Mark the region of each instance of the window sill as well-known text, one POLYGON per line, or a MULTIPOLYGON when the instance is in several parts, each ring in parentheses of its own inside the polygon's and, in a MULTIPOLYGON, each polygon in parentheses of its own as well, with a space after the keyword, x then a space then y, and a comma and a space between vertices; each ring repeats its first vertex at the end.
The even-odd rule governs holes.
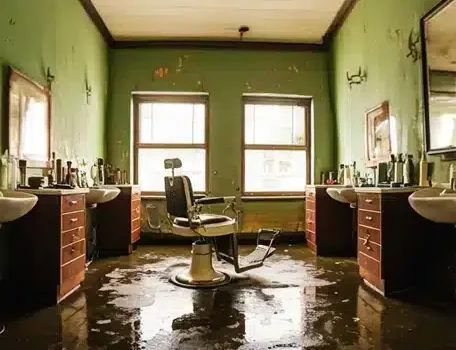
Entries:
POLYGON ((302 196, 242 196, 241 199, 243 201, 247 201, 245 202, 252 201, 303 201, 306 199, 305 195, 300 195, 302 196))
MULTIPOLYGON (((166 200, 166 196, 164 195, 156 195, 146 194, 142 194, 141 197, 142 200, 166 200)), ((197 199, 203 198, 207 196, 206 195, 200 194, 194 194, 194 198, 197 199)))
POLYGON ((141 195, 141 199, 144 200, 166 200, 166 196, 164 195, 141 195))

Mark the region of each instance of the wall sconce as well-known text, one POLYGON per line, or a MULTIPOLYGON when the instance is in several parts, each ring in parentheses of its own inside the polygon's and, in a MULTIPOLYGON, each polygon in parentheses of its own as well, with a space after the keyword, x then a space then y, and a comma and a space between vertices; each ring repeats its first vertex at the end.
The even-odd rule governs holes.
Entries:
POLYGON ((412 58, 414 63, 418 61, 421 57, 418 47, 420 42, 420 35, 415 33, 414 29, 412 29, 409 35, 408 42, 408 46, 409 52, 406 57, 408 58, 410 57, 412 58))
POLYGON ((366 81, 367 79, 367 74, 364 72, 362 70, 361 65, 359 68, 359 72, 356 74, 350 75, 348 71, 347 72, 346 74, 348 83, 349 83, 350 89, 352 88, 352 85, 359 85, 366 81))
POLYGON ((51 86, 54 81, 55 81, 55 77, 51 72, 51 68, 49 67, 48 66, 46 74, 46 79, 49 90, 50 88, 51 90, 51 86))

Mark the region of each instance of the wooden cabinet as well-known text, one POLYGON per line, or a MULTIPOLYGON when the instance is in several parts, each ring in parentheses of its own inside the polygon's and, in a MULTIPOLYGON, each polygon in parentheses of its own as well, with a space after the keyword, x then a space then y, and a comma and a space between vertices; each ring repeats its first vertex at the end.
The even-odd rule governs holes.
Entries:
POLYGON ((33 192, 39 199, 35 207, 26 215, 12 223, 12 232, 10 243, 11 252, 10 257, 9 280, 13 282, 14 289, 20 294, 24 293, 29 300, 51 304, 59 302, 78 288, 85 277, 86 250, 85 231, 85 193, 65 195, 66 191, 43 191, 49 194, 42 194, 38 190, 33 192))
POLYGON ((306 187, 306 237, 308 246, 317 256, 355 256, 356 250, 356 237, 353 224, 354 212, 349 205, 338 202, 330 197, 326 191, 329 186, 318 185, 306 187))
POLYGON ((407 198, 413 193, 414 189, 383 189, 376 193, 358 192, 358 259, 360 274, 369 286, 382 294, 387 296, 414 286, 419 279, 422 272, 421 268, 426 260, 426 237, 436 225, 418 215, 410 206, 407 198))
POLYGON ((120 194, 112 201, 98 205, 97 212, 97 219, 98 223, 97 230, 97 234, 100 253, 106 255, 111 253, 115 254, 120 253, 132 253, 134 245, 139 241, 141 234, 141 196, 139 186, 131 185, 121 185, 117 187, 121 190, 120 194))

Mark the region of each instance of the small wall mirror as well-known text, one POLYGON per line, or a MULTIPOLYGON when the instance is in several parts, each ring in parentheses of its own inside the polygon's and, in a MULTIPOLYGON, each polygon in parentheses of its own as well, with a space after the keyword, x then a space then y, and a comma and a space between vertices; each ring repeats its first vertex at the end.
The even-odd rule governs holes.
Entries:
POLYGON ((8 145, 6 146, 9 150, 10 154, 21 159, 27 160, 28 167, 43 168, 49 167, 50 155, 50 120, 51 100, 49 90, 11 67, 9 73, 9 88, 8 109, 9 113, 8 126, 8 145))
POLYGON ((423 55, 423 66, 425 109, 425 128, 426 150, 428 154, 439 154, 456 151, 456 20, 456 1, 452 0, 442 2, 422 19, 421 24, 423 55))
POLYGON ((391 125, 389 111, 389 102, 383 102, 382 104, 373 108, 366 112, 366 138, 365 142, 366 146, 366 158, 368 166, 376 166, 380 162, 388 161, 390 159, 391 149, 391 125))

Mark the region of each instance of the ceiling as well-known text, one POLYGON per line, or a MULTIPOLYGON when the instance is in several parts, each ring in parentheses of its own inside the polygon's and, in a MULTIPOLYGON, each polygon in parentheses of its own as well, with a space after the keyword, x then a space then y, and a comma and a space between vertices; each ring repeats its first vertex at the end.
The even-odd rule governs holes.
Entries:
POLYGON ((142 40, 221 40, 225 41, 238 40, 239 36, 238 28, 243 25, 250 26, 250 31, 243 36, 246 41, 305 43, 320 43, 344 4, 345 0, 190 0, 91 0, 94 6, 111 34, 116 41, 142 40))
POLYGON ((428 63, 432 70, 451 71, 456 72, 456 2, 452 2, 451 4, 432 18, 427 24, 426 36, 427 38, 427 49, 428 63))

